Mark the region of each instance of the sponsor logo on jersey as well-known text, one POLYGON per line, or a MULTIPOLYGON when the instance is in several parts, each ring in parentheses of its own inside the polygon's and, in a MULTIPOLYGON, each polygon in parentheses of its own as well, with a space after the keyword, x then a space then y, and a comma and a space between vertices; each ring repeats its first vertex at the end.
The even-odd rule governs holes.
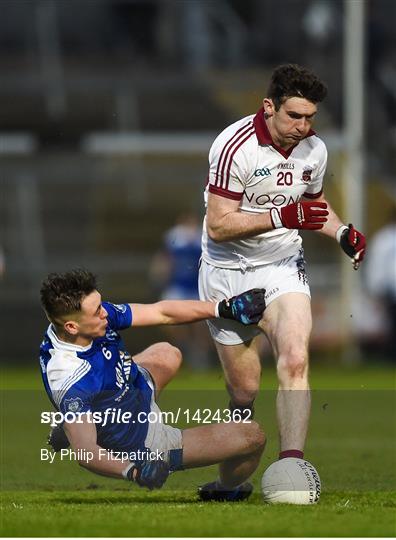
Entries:
POLYGON ((66 399, 64 403, 65 405, 66 410, 74 413, 78 412, 82 410, 84 404, 81 398, 79 397, 71 397, 73 398, 66 399))
POLYGON ((116 384, 121 390, 129 381, 132 364, 132 357, 128 352, 119 350, 119 359, 117 363, 115 368, 116 374, 116 384))
POLYGON ((279 193, 274 196, 267 194, 262 194, 254 192, 249 194, 245 190, 243 193, 246 198, 251 205, 260 207, 264 206, 268 208, 273 206, 280 207, 297 202, 301 199, 301 195, 297 195, 294 197, 290 195, 279 194, 279 193))
POLYGON ((263 177, 270 176, 271 174, 270 169, 267 167, 263 167, 259 169, 256 169, 254 172, 254 176, 257 177, 261 176, 263 177))
POLYGON ((311 176, 313 171, 311 167, 307 166, 305 167, 304 167, 302 175, 302 181, 307 184, 308 183, 311 181, 311 176))
POLYGON ((114 400, 117 402, 118 402, 122 401, 126 394, 129 392, 130 386, 127 384, 124 388, 120 395, 115 398, 114 400))
POLYGON ((279 163, 277 167, 278 169, 282 169, 282 170, 286 169, 290 170, 294 170, 295 166, 295 164, 293 163, 279 163))
POLYGON ((40 356, 40 365, 43 373, 46 373, 46 369, 45 362, 44 358, 40 356))

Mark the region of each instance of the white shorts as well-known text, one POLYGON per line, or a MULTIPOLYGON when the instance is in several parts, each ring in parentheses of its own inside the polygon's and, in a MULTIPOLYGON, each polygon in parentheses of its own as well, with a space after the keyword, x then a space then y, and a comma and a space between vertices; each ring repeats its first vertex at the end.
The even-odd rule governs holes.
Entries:
MULTIPOLYGON (((265 297, 267 306, 274 300, 284 294, 294 292, 304 293, 310 297, 310 290, 305 269, 305 263, 302 248, 299 253, 295 255, 270 264, 248 268, 244 270, 219 268, 211 265, 202 260, 199 273, 199 291, 201 300, 214 300, 219 301, 225 298, 229 298, 252 288, 264 288, 266 292, 265 297)), ((220 318, 207 321, 212 336, 215 341, 227 345, 236 345, 250 340, 262 332, 256 325, 245 326, 235 321, 220 318)))
MULTIPOLYGON (((148 427, 148 431, 144 443, 145 447, 153 451, 163 452, 166 460, 170 450, 178 450, 182 449, 182 432, 180 429, 164 424, 160 421, 156 422, 149 422, 148 427)), ((160 409, 155 401, 155 386, 151 375, 147 369, 141 366, 137 366, 150 388, 153 389, 150 407, 150 412, 155 412, 158 419, 160 419, 160 409)))

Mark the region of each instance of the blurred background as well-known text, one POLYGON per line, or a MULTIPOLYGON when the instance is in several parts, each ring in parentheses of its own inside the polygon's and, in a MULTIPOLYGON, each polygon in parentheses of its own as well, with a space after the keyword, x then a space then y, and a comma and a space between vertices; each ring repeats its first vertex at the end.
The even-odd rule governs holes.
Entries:
MULTIPOLYGON (((0 35, 0 231, 1 359, 16 364, 37 362, 39 344, 47 324, 39 303, 39 284, 48 272, 84 266, 98 274, 105 298, 113 301, 151 302, 163 297, 193 297, 197 254, 196 241, 204 215, 203 193, 208 167, 207 155, 213 139, 228 124, 259 109, 273 68, 281 62, 296 62, 308 66, 327 82, 330 94, 320 109, 315 128, 328 146, 330 156, 325 186, 327 197, 342 217, 367 234, 369 244, 368 259, 357 273, 335 242, 315 234, 305 234, 304 243, 313 297, 314 328, 312 346, 319 358, 349 362, 374 359, 395 360, 396 278, 395 168, 396 132, 396 1, 384 0, 1 0, 0 35)), ((200 326, 190 334, 166 334, 161 329, 137 330, 124 335, 131 354, 164 337, 182 344, 189 364, 196 369, 212 366, 216 359, 205 327, 200 326)))

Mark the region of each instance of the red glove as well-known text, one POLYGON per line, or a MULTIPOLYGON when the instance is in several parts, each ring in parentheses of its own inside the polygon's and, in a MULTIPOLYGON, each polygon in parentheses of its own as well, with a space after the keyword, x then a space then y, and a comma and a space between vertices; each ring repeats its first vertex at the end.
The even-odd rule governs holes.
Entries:
POLYGON ((365 236, 354 228, 350 223, 348 227, 344 226, 340 227, 336 234, 336 237, 340 245, 343 250, 348 256, 352 258, 353 265, 355 270, 358 269, 360 264, 363 259, 365 254, 366 242, 365 236))
POLYGON ((271 219, 274 229, 284 227, 290 229, 305 229, 312 230, 321 229, 327 220, 328 211, 326 210, 327 204, 323 202, 297 202, 278 209, 274 208, 270 210, 271 219))

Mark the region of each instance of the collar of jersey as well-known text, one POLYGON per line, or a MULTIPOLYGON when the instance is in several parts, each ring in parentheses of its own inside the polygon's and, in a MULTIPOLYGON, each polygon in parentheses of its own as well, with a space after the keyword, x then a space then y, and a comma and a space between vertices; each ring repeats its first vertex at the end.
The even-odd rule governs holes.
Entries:
POLYGON ((86 346, 82 346, 73 344, 60 340, 57 336, 55 332, 52 324, 50 324, 47 332, 50 339, 55 348, 59 348, 59 349, 72 351, 83 352, 88 351, 91 347, 93 342, 86 346))
MULTIPOLYGON (((260 145, 270 145, 285 158, 287 159, 291 154, 294 149, 299 143, 297 143, 291 147, 287 150, 282 149, 282 148, 275 144, 268 129, 268 127, 264 117, 264 108, 262 107, 255 116, 253 120, 255 130, 258 141, 260 145)), ((305 138, 315 135, 315 131, 311 129, 308 133, 305 138)))

